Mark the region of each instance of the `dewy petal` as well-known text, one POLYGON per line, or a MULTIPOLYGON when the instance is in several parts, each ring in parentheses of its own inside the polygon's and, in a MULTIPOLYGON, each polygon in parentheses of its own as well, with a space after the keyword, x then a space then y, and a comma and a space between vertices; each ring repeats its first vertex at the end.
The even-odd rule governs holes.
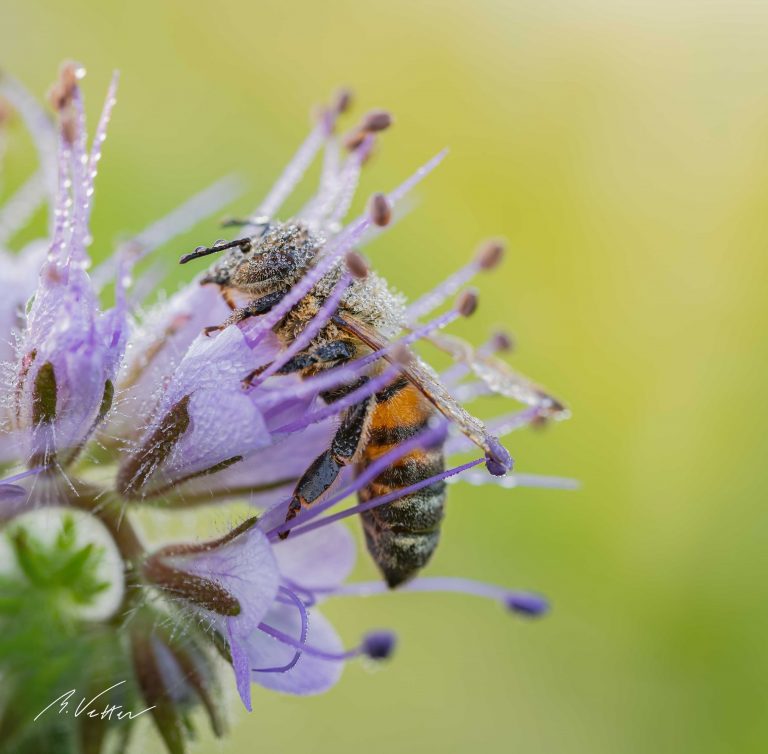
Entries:
POLYGON ((150 309, 139 326, 132 332, 128 342, 127 355, 118 377, 119 397, 116 410, 104 430, 105 436, 133 439, 142 428, 136 421, 137 417, 148 417, 158 401, 157 389, 168 382, 190 346, 206 326, 223 321, 230 312, 216 287, 191 283, 172 296, 169 300, 150 309))
POLYGON ((49 253, 40 273, 38 286, 17 351, 16 417, 20 428, 27 431, 27 447, 19 449, 35 462, 41 457, 48 462, 55 452, 62 463, 60 451, 80 448, 110 408, 115 376, 125 343, 126 323, 123 311, 101 312, 94 289, 86 272, 88 235, 87 222, 92 199, 91 172, 83 172, 87 165, 86 140, 79 91, 76 86, 73 98, 78 110, 77 132, 71 140, 65 136, 63 125, 59 142, 59 189, 57 197, 57 217, 49 253), (41 400, 45 401, 46 409, 42 418, 38 409, 41 400), (46 381, 45 395, 41 395, 40 376, 46 381))
MULTIPOLYGON (((258 672, 257 668, 271 668, 287 666, 295 656, 296 649, 258 630, 249 636, 246 645, 248 660, 251 665, 251 680, 269 689, 297 695, 308 695, 322 693, 337 683, 343 671, 344 661, 322 659, 303 652, 295 665, 285 672, 258 672)), ((316 649, 339 655, 343 653, 343 647, 340 639, 329 621, 315 609, 308 612, 309 619, 306 643, 316 649)), ((299 640, 301 635, 301 614, 294 605, 275 604, 262 622, 299 640)))
POLYGON ((259 349, 252 349, 242 331, 237 326, 230 326, 213 337, 198 335, 173 373, 138 451, 124 463, 121 472, 121 486, 131 494, 157 492, 197 474, 208 473, 237 462, 257 450, 268 447, 272 441, 266 418, 259 404, 243 387, 243 380, 250 372, 268 362, 277 352, 279 345, 275 337, 265 338, 259 349), (181 405, 185 413, 182 430, 173 439, 172 447, 163 449, 162 454, 155 450, 161 428, 181 405))
POLYGON ((238 600, 241 609, 239 615, 232 617, 224 617, 206 611, 202 611, 211 622, 216 625, 229 641, 238 688, 244 704, 250 711, 250 667, 248 657, 252 637, 269 611, 277 594, 279 582, 278 568, 271 548, 264 534, 255 526, 218 548, 188 556, 177 556, 165 559, 169 565, 215 582, 238 600))
POLYGON ((288 538, 277 542, 274 547, 274 552, 282 577, 291 583, 310 591, 332 589, 342 584, 353 570, 356 559, 356 547, 352 536, 346 526, 340 523, 336 523, 310 533, 303 537, 288 538))

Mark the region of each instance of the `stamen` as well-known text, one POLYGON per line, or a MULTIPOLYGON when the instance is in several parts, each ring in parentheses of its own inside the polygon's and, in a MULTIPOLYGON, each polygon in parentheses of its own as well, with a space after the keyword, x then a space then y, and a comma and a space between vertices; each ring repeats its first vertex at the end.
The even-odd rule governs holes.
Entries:
POLYGON ((475 486, 491 484, 507 489, 512 489, 520 487, 529 488, 539 488, 573 490, 577 489, 581 486, 578 481, 574 479, 553 476, 526 474, 509 474, 503 477, 495 477, 479 471, 470 471, 460 477, 457 481, 465 482, 475 486))
POLYGON ((90 277, 98 288, 104 285, 114 276, 117 257, 125 257, 129 270, 155 250, 175 237, 184 233, 205 218, 218 212, 242 192, 242 183, 234 176, 227 176, 196 194, 164 217, 154 222, 135 236, 119 246, 114 256, 95 269, 90 277))
POLYGON ((273 434, 288 433, 296 432, 309 426, 336 415, 348 408, 355 405, 390 384, 400 371, 399 367, 394 365, 375 377, 368 380, 361 386, 339 400, 334 402, 325 408, 308 414, 300 419, 294 421, 273 430, 273 434))
MULTIPOLYGON (((335 514, 316 520, 297 528, 295 522, 298 516, 291 522, 283 525, 281 529, 289 530, 292 537, 301 535, 350 516, 359 514, 402 498, 426 487, 472 468, 484 462, 488 465, 490 459, 484 458, 479 458, 464 464, 457 466, 408 486, 394 491, 385 495, 374 498, 364 503, 358 504, 335 514)), ((314 506, 315 509, 320 506, 314 506)))
MULTIPOLYGON (((488 431, 500 438, 522 428, 528 426, 537 420, 541 415, 541 410, 538 406, 515 412, 500 417, 488 423, 488 431)), ((446 447, 446 452, 451 453, 463 452, 472 448, 473 444, 468 438, 462 436, 451 439, 446 447)), ((462 400, 468 399, 461 393, 461 387, 454 392, 462 400)), ((472 383, 487 389, 485 383, 472 383)))
POLYGON ((373 631, 365 636, 361 645, 361 651, 368 657, 375 660, 385 660, 391 658, 396 646, 396 635, 390 631, 373 631))
POLYGON ((0 247, 4 246, 20 229, 24 227, 45 198, 45 185, 43 171, 38 171, 31 176, 4 204, 0 210, 0 247))
POLYGON ((255 388, 262 384, 266 379, 277 372, 296 355, 306 348, 312 341, 320 330, 324 327, 338 308, 339 302, 344 295, 350 283, 350 275, 347 273, 338 281, 330 295, 307 325, 294 340, 288 348, 284 350, 278 358, 268 367, 249 383, 249 387, 255 388))
MULTIPOLYGON (((465 594, 493 600, 500 603, 513 612, 530 617, 539 617, 548 611, 549 605, 544 597, 535 593, 510 591, 502 587, 469 579, 446 577, 422 577, 406 583, 399 587, 396 592, 445 592, 465 594)), ((381 594, 392 594, 393 590, 381 581, 344 584, 332 590, 325 590, 326 594, 334 596, 369 596, 381 594)))
POLYGON ((478 249, 473 260, 450 276, 433 290, 427 293, 412 304, 407 311, 407 317, 411 320, 417 320, 437 307, 450 296, 454 294, 473 277, 479 270, 490 270, 497 266, 503 256, 503 246, 496 242, 489 242, 484 244, 478 249))
MULTIPOLYGON (((364 654, 374 659, 387 659, 395 644, 394 638, 389 638, 389 647, 385 646, 384 632, 366 636, 358 647, 339 653, 325 651, 304 642, 300 642, 282 631, 262 622, 258 627, 261 631, 287 645, 295 648, 315 658, 330 661, 345 661, 364 654), (387 654, 380 657, 368 652, 389 649, 387 654)), ((257 673, 260 669, 252 669, 257 673)))
MULTIPOLYGON (((440 444, 444 441, 447 431, 447 422, 439 419, 433 419, 428 425, 427 429, 399 444, 389 451, 380 456, 355 477, 351 483, 329 498, 317 501, 310 509, 301 511, 289 524, 282 522, 265 533, 271 541, 275 541, 280 533, 294 526, 298 526, 310 520, 370 483, 386 469, 417 448, 422 449, 429 448, 440 444)), ((269 510, 265 516, 269 515, 271 510, 283 507, 291 501, 289 497, 269 510)))
POLYGON ((385 110, 373 110, 364 115, 360 127, 363 131, 370 132, 379 132, 387 129, 392 125, 393 121, 391 113, 385 110))
MULTIPOLYGON (((307 295, 340 257, 357 243, 360 238, 370 226, 370 221, 366 214, 351 223, 324 249, 320 261, 299 280, 277 306, 260 318, 259 326, 252 334, 258 339, 269 331, 303 298, 307 295)), ((447 153, 444 149, 388 195, 388 198, 393 205, 398 201, 436 167, 447 153)))
POLYGON ((323 117, 317 124, 300 147, 276 183, 254 213, 253 216, 260 216, 273 217, 277 211, 299 183, 326 139, 329 130, 328 124, 323 117))
POLYGON ((334 103, 333 107, 336 113, 341 114, 339 115, 346 113, 351 107, 353 99, 353 93, 351 89, 344 87, 337 90, 334 99, 334 103))
POLYGON ((389 224, 392 216, 392 208, 385 195, 380 193, 376 193, 370 199, 368 205, 368 212, 371 220, 376 226, 383 227, 389 224))
POLYGON ((110 82, 102 112, 94 135, 88 160, 88 170, 85 189, 87 206, 86 223, 89 218, 93 203, 94 189, 94 183, 98 170, 98 163, 101 158, 102 149, 107 133, 107 129, 111 116, 112 110, 116 102, 116 93, 119 80, 119 73, 115 71, 110 82))
POLYGON ((335 229, 347 214, 357 189, 362 169, 373 147, 375 140, 373 136, 366 136, 361 141, 352 151, 346 160, 339 176, 338 184, 334 193, 323 205, 321 218, 328 214, 326 225, 331 229, 335 229))
POLYGON ((356 278, 361 280, 366 278, 369 273, 369 267, 367 262, 363 256, 356 250, 352 248, 345 256, 345 260, 347 267, 352 275, 356 278))
MULTIPOLYGON (((505 352, 513 349, 513 340, 507 333, 500 331, 493 334, 491 338, 477 350, 478 355, 485 357, 490 356, 498 352, 505 352)), ((453 388, 459 380, 465 376, 470 370, 469 365, 462 362, 458 362, 440 374, 441 380, 446 387, 453 388)), ((454 397, 461 402, 467 399, 460 398, 458 394, 454 392, 454 397)), ((462 386, 458 386, 455 391, 460 390, 462 386)))
MULTIPOLYGON (((287 596, 289 603, 295 605, 299 611, 301 620, 300 643, 303 647, 306 643, 308 628, 308 614, 305 606, 295 593, 285 587, 279 586, 279 592, 287 596)), ((292 659, 286 664, 282 666, 252 669, 253 672, 278 673, 283 673, 292 669, 298 661, 302 652, 298 648, 292 659)), ((278 595, 278 600, 286 605, 286 601, 282 600, 278 595)))
MULTIPOLYGON (((4 73, 0 77, 0 91, 13 105, 23 119, 37 150, 43 182, 53 210, 57 186, 56 133, 46 112, 41 108, 36 99, 14 79, 4 73)), ((53 212, 48 223, 53 226, 53 212)))

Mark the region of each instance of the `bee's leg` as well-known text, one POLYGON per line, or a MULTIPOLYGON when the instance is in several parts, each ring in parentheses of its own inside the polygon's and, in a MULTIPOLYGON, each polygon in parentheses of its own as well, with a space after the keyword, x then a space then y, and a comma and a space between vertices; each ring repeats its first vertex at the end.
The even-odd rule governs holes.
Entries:
POLYGON ((234 311, 238 308, 236 303, 232 297, 230 291, 226 288, 222 288, 221 293, 222 298, 230 309, 234 311))
POLYGON ((233 307, 222 290, 222 294, 227 302, 234 311, 224 322, 219 325, 206 327, 203 332, 208 335, 214 332, 220 331, 232 324, 236 324, 250 317, 267 313, 285 296, 285 292, 281 291, 274 292, 253 301, 244 307, 240 308, 233 307))
MULTIPOLYGON (((325 492, 331 487, 343 467, 355 461, 362 448, 366 428, 376 401, 375 396, 371 396, 346 410, 344 417, 332 441, 330 448, 315 459, 301 478, 296 487, 286 515, 286 522, 291 521, 304 508, 308 508, 325 492)), ((281 533, 281 538, 288 537, 289 531, 281 533)), ((361 385, 357 383, 352 390, 361 385)))
MULTIPOLYGON (((341 340, 327 343, 312 351, 297 354, 278 369, 278 374, 288 374, 302 371, 314 366, 335 364, 339 365, 348 361, 354 356, 356 349, 350 342, 341 340)), ((256 369, 248 375, 243 382, 244 387, 249 387, 254 379, 266 370, 270 364, 267 364, 256 369)))

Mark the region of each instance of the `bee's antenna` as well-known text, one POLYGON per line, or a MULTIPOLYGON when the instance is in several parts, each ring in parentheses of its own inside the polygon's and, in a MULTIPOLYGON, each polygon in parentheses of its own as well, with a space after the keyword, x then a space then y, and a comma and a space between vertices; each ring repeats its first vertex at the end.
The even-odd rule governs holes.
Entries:
POLYGON ((226 243, 221 241, 210 247, 206 247, 202 246, 198 247, 192 252, 185 255, 180 258, 179 263, 184 264, 192 260, 222 251, 230 248, 239 247, 243 253, 249 251, 252 245, 252 239, 247 237, 226 243))

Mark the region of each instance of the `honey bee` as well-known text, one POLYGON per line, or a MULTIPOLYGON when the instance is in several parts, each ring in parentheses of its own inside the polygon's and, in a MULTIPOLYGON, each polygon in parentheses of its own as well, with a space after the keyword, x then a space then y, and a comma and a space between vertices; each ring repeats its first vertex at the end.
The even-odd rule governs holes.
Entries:
MULTIPOLYGON (((287 512, 287 523, 304 508, 308 508, 330 488, 344 467, 353 466, 359 473, 384 454, 425 430, 437 411, 459 426, 462 432, 485 451, 490 471, 503 474, 509 458, 502 446, 485 432, 485 427, 454 400, 431 369, 411 353, 407 359, 393 357, 390 350, 383 358, 398 365, 399 374, 384 388, 344 410, 329 448, 313 461, 296 484, 287 512)), ((227 252, 201 279, 202 284, 217 284, 233 313, 223 324, 206 329, 211 332, 271 310, 320 258, 324 242, 298 221, 275 225, 265 220, 256 235, 207 248, 201 247, 181 259, 182 263, 213 253, 227 252), (245 299, 245 306, 238 306, 237 299, 245 299)), ((278 369, 281 374, 294 373, 306 378, 385 348, 405 324, 405 301, 391 290, 384 279, 366 268, 359 257, 356 265, 349 262, 350 269, 355 272, 333 315, 304 350, 300 351, 278 369)), ((446 495, 445 481, 437 481, 394 501, 361 513, 367 547, 388 585, 393 588, 413 577, 428 561, 438 545, 446 495)), ((445 469, 443 445, 409 450, 357 493, 361 503, 431 478, 445 469)), ((313 319, 345 272, 345 260, 339 260, 320 280, 272 329, 287 348, 313 319)), ((355 382, 320 393, 327 405, 345 397, 385 369, 379 358, 355 382)))

